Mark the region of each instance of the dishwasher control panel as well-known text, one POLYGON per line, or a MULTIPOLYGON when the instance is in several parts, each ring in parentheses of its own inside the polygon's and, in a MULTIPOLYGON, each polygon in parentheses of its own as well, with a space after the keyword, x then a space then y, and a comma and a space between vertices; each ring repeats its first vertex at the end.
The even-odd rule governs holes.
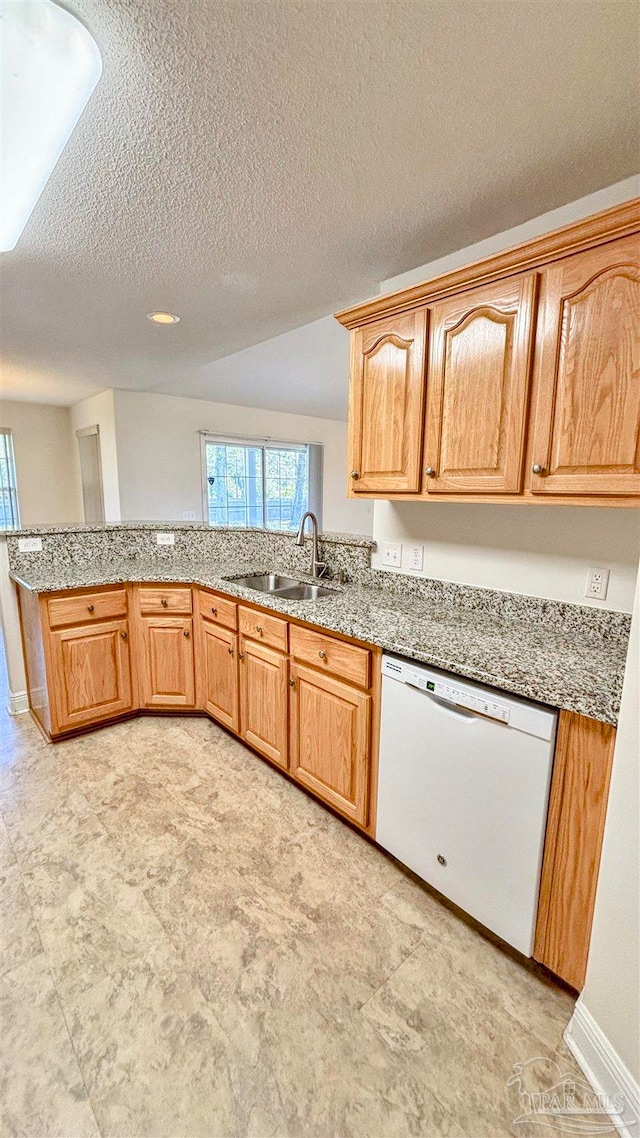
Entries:
POLYGON ((510 707, 485 693, 441 679, 422 668, 386 657, 383 663, 383 674, 432 695, 438 699, 491 718, 508 725, 510 721, 510 707))

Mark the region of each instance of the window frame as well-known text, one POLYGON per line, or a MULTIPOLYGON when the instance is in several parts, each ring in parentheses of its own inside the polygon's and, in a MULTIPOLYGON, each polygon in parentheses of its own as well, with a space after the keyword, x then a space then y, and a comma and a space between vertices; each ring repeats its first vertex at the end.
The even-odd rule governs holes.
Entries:
POLYGON ((272 437, 257 437, 245 435, 221 434, 206 430, 200 430, 201 450, 202 507, 204 523, 211 529, 247 529, 272 533, 289 533, 293 531, 267 527, 267 512, 265 453, 267 449, 287 449, 307 452, 308 462, 308 508, 317 516, 319 529, 322 529, 324 444, 318 443, 276 439, 272 437), (235 446, 242 446, 262 449, 263 505, 263 524, 259 526, 216 526, 210 521, 207 464, 207 443, 235 446))
POLYGON ((17 471, 15 457, 14 437, 12 429, 7 427, 0 427, 0 435, 4 436, 0 445, 4 451, 10 483, 5 488, 0 482, 0 492, 9 494, 9 506, 12 524, 5 526, 0 516, 0 533, 7 533, 21 528, 17 481, 17 471), (14 481, 11 486, 11 477, 14 481))

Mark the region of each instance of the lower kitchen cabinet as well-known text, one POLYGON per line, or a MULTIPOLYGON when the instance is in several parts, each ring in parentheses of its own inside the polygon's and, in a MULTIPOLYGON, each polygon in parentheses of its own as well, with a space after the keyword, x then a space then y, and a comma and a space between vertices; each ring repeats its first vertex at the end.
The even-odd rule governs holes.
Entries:
POLYGON ((291 748, 291 774, 302 784, 322 798, 348 818, 362 826, 367 824, 371 762, 370 734, 371 730, 371 698, 340 680, 292 663, 291 668, 290 744, 291 748))
POLYGON ((195 678, 192 619, 188 617, 166 616, 141 617, 138 622, 138 642, 140 697, 140 706, 146 708, 193 708, 195 704, 195 678))
POLYGON ((132 709, 131 669, 127 621, 126 619, 50 632, 50 644, 52 673, 55 678, 53 701, 58 731, 69 730, 122 714, 132 709))
MULTIPOLYGON (((91 728, 141 709, 205 711, 341 815, 375 838, 376 822, 378 714, 380 703, 380 655, 377 649, 206 591, 180 586, 128 586, 117 585, 40 594, 18 587, 30 708, 48 739, 60 739, 73 731, 91 728), (194 611, 197 623, 194 659, 194 611)), ((547 824, 533 958, 578 990, 584 983, 616 729, 572 712, 561 711, 547 824)))
POLYGON ((288 658, 276 650, 242 637, 240 641, 240 718, 242 739, 284 769, 288 769, 288 658))
POLYGON ((221 626, 202 619, 200 625, 200 646, 198 676, 198 702, 200 706, 225 727, 237 734, 240 730, 238 664, 238 635, 221 626))

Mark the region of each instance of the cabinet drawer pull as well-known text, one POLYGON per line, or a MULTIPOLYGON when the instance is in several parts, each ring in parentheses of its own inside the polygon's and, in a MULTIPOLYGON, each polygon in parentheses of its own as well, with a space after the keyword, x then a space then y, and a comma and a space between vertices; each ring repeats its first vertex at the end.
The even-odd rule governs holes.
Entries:
POLYGON ((435 477, 436 475, 436 469, 429 466, 425 468, 425 475, 429 477, 435 477))
POLYGON ((122 630, 120 634, 122 639, 125 640, 127 639, 127 632, 122 630))
POLYGON ((168 608, 168 601, 165 597, 161 598, 161 605, 166 608, 167 606, 168 608))
POLYGON ((262 626, 256 624, 255 629, 258 634, 262 634, 263 630, 262 626))
POLYGON ((532 472, 537 475, 541 475, 545 473, 545 468, 542 464, 535 463, 532 468, 532 472))
POLYGON ((217 615, 218 609, 215 607, 211 607, 211 611, 214 616, 217 615))
POLYGON ((321 659, 326 659, 327 655, 325 651, 323 650, 319 650, 318 654, 321 659))
POLYGON ((292 678, 290 678, 288 682, 290 687, 293 688, 295 688, 295 680, 292 678))
POLYGON ((91 604, 87 606, 87 610, 89 613, 93 613, 94 611, 94 606, 95 605, 91 604))
POLYGON ((183 634, 185 638, 189 638, 190 634, 189 630, 185 629, 183 633, 183 634))

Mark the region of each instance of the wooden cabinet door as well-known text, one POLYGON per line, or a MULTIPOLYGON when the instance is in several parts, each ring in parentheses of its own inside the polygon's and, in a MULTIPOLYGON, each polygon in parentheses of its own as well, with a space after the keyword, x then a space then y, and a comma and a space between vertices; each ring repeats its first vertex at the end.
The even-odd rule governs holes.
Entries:
POLYGON ((142 617, 139 622, 141 634, 139 667, 140 675, 140 702, 143 707, 161 707, 168 708, 195 706, 194 656, 191 618, 173 617, 142 617))
POLYGON ((537 398, 533 428, 532 464, 541 468, 540 473, 531 472, 530 489, 537 494, 619 495, 640 493, 640 238, 633 235, 566 258, 548 268, 543 275, 540 312, 540 347, 537 371, 537 398))
POLYGON ((367 824, 370 770, 371 698, 343 682, 298 665, 291 665, 291 672, 291 772, 297 780, 331 805, 346 817, 363 826, 367 824))
POLYGON ((426 328, 426 308, 383 319, 358 329, 353 333, 349 419, 350 479, 352 489, 357 492, 410 492, 419 490, 425 374, 426 328))
POLYGON ((428 373, 424 488, 430 493, 516 493, 521 490, 531 365, 537 279, 535 273, 482 287, 446 300, 432 306, 428 373))
POLYGON ((199 705, 227 728, 239 734, 239 685, 238 680, 237 635, 224 627, 206 620, 200 620, 200 643, 198 673, 199 705))
POLYGON ((68 730, 121 714, 132 709, 131 672, 127 620, 119 620, 86 627, 82 626, 50 633, 53 695, 58 731, 68 730))
POLYGON ((240 681, 241 735, 249 744, 281 767, 288 769, 288 658, 277 651, 242 637, 240 643, 240 681))

